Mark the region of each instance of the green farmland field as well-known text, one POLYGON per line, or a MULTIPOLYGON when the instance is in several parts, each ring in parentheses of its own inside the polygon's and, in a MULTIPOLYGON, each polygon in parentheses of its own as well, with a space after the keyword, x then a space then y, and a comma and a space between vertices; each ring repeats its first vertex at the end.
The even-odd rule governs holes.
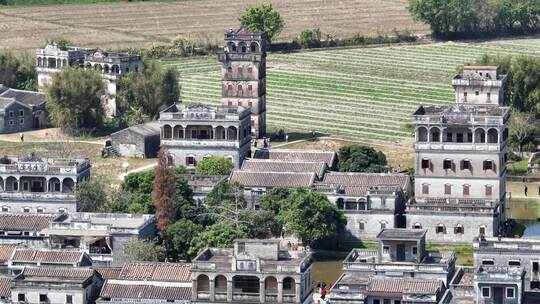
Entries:
MULTIPOLYGON (((353 49, 335 49, 287 54, 269 54, 267 68, 267 119, 270 126, 292 130, 312 130, 362 140, 388 141, 395 142, 411 136, 405 125, 411 120, 411 115, 419 105, 449 104, 455 102, 451 80, 458 65, 473 62, 483 54, 533 54, 540 51, 540 39, 518 39, 469 44, 465 43, 452 43, 353 49)), ((165 62, 166 65, 173 65, 180 70, 182 90, 181 98, 183 102, 219 103, 220 99, 220 77, 219 66, 215 58, 207 59, 189 59, 165 62)))

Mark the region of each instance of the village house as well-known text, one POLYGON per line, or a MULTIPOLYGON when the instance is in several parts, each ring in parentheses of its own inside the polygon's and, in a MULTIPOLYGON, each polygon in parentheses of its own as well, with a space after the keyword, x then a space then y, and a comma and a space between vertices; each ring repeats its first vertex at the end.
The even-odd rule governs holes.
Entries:
POLYGON ((0 213, 42 213, 77 212, 77 203, 75 192, 78 183, 89 179, 91 165, 89 159, 67 159, 41 158, 33 153, 23 158, 5 157, 0 158, 0 213))
POLYGON ((116 214, 108 213, 70 213, 66 218, 61 221, 51 221, 48 226, 39 233, 47 238, 48 247, 54 249, 78 249, 84 251, 91 257, 94 264, 104 266, 115 266, 122 265, 125 259, 124 248, 127 242, 137 239, 152 239, 156 234, 155 219, 153 215, 116 214))
POLYGON ((456 92, 456 104, 451 106, 420 106, 413 116, 413 121, 416 130, 415 143, 416 162, 415 169, 415 198, 407 204, 407 228, 428 229, 427 239, 436 242, 471 242, 477 235, 494 236, 507 233, 502 227, 504 217, 506 190, 505 184, 506 174, 509 108, 501 106, 506 76, 498 73, 496 67, 472 67, 465 67, 462 74, 456 76, 453 81, 456 92))
POLYGON ((111 144, 114 151, 113 155, 127 157, 152 158, 157 157, 160 145, 160 126, 158 122, 153 121, 148 123, 132 126, 111 134, 111 144))
POLYGON ((7 133, 22 132, 35 129, 43 128, 49 126, 48 118, 45 107, 46 98, 44 94, 37 92, 23 90, 19 90, 8 88, 0 84, 0 134, 7 133))
MULTIPOLYGON (((191 277, 191 263, 126 263, 113 275, 108 277, 105 282, 101 291, 100 296, 96 303, 101 304, 114 304, 137 303, 143 302, 150 303, 167 303, 186 304, 191 303, 192 282, 191 277)), ((98 270, 99 273, 104 270, 98 270)))
POLYGON ((454 274, 456 257, 452 252, 430 252, 426 250, 426 231, 410 229, 384 229, 378 234, 379 244, 378 249, 353 249, 343 262, 343 273, 333 286, 329 295, 329 303, 374 304, 422 303, 437 304, 442 299, 447 285, 454 274))
POLYGON ((218 53, 218 60, 221 64, 222 80, 222 97, 221 101, 223 106, 236 106, 248 108, 251 114, 250 123, 252 134, 254 138, 261 138, 265 136, 266 132, 266 52, 267 34, 264 32, 252 32, 242 28, 237 31, 230 30, 225 33, 225 45, 222 52, 218 53))
POLYGON ((159 121, 161 128, 161 148, 166 150, 171 158, 170 162, 176 165, 182 165, 193 169, 201 159, 211 156, 219 156, 227 158, 233 163, 235 168, 239 168, 245 158, 250 156, 251 152, 250 110, 245 108, 234 106, 209 106, 200 104, 190 105, 180 105, 174 104, 160 113, 159 121))
POLYGON ((92 266, 92 260, 88 254, 79 250, 62 250, 40 249, 29 249, 20 247, 14 249, 11 255, 7 261, 7 266, 12 274, 18 274, 26 267, 86 267, 92 266))
POLYGON ((58 222, 64 220, 66 216, 65 214, 16 213, 0 213, 0 244, 6 245, 7 244, 23 244, 29 248, 47 248, 47 237, 41 233, 42 230, 48 227, 50 222, 58 222))
POLYGON ((192 303, 311 303, 312 273, 312 257, 309 251, 298 252, 280 249, 280 240, 249 240, 239 239, 234 241, 234 249, 212 248, 206 248, 193 260, 192 271, 192 303))
POLYGON ((117 111, 115 95, 117 94, 119 81, 126 75, 131 72, 138 73, 143 71, 143 61, 140 55, 127 54, 123 53, 101 52, 97 49, 93 48, 85 48, 68 46, 64 47, 60 46, 54 42, 50 42, 44 48, 36 49, 36 68, 38 79, 38 87, 41 92, 46 86, 52 82, 53 75, 66 67, 77 67, 96 70, 101 76, 105 84, 107 95, 102 97, 102 103, 106 113, 109 116, 115 116, 117 111))
MULTIPOLYGON (((335 151, 315 150, 304 150, 282 149, 257 149, 254 155, 254 159, 267 159, 277 161, 305 162, 323 162, 326 164, 327 170, 335 170, 337 166, 337 157, 335 151)), ((320 175, 319 178, 323 178, 320 175)))
POLYGON ((78 304, 90 304, 94 303, 98 296, 103 282, 99 274, 94 270, 89 268, 35 267, 25 267, 22 272, 12 279, 11 286, 11 298, 14 303, 55 303, 78 304))

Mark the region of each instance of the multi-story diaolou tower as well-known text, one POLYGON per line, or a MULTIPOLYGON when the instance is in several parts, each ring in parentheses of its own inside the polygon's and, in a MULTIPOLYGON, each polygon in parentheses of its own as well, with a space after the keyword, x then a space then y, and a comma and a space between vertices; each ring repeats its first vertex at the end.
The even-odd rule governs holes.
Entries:
POLYGON ((242 106, 251 109, 251 125, 252 133, 256 139, 266 135, 266 50, 267 36, 265 32, 251 32, 243 28, 237 31, 230 30, 225 33, 225 44, 223 52, 218 55, 218 59, 221 64, 222 70, 222 104, 230 106, 242 106))

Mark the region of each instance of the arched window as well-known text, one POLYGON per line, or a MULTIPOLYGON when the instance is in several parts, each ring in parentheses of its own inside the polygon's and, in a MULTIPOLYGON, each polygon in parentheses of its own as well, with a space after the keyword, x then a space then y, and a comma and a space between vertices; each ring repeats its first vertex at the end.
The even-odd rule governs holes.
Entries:
POLYGON ((288 277, 283 280, 283 293, 286 294, 295 294, 295 288, 296 288, 294 279, 290 277, 288 277))
POLYGON ((203 274, 198 276, 197 279, 197 292, 208 292, 209 290, 209 277, 203 274))
POLYGON ((412 228, 415 229, 422 229, 422 225, 419 223, 415 223, 412 228))
POLYGON ((464 234, 464 229, 463 225, 459 224, 457 224, 454 228, 454 234, 462 234, 460 235, 464 234))
POLYGON ((470 185, 466 184, 464 184, 463 187, 463 193, 462 193, 465 197, 470 195, 470 185))
POLYGON ((43 58, 39 57, 37 59, 37 66, 40 67, 42 66, 42 59, 43 58))
POLYGON ((259 51, 259 47, 257 43, 253 42, 250 45, 250 51, 253 52, 257 52, 259 51))
POLYGON ((484 236, 486 233, 486 227, 485 225, 481 225, 479 228, 479 235, 484 236))
POLYGON ((492 128, 488 130, 488 143, 498 143, 498 131, 495 129, 492 128))
POLYGON ((380 222, 381 230, 383 229, 386 229, 388 224, 389 223, 385 221, 382 221, 380 222))
POLYGON ((365 229, 365 224, 366 224, 365 220, 360 220, 359 222, 358 220, 358 225, 359 231, 364 231, 365 229))
POLYGON ((164 125, 163 128, 162 134, 163 132, 163 138, 166 139, 171 139, 172 137, 172 130, 171 126, 168 125, 164 125))
POLYGON ((343 210, 345 205, 344 203, 344 199, 342 198, 338 198, 336 202, 336 205, 338 209, 343 210))
POLYGON ((215 291, 218 292, 226 292, 227 290, 227 281, 226 277, 222 275, 218 275, 215 279, 214 281, 215 287, 215 291))
POLYGON ((436 233, 439 234, 444 234, 446 233, 446 229, 444 225, 444 224, 441 223, 436 226, 436 233))
POLYGON ((419 127, 417 130, 417 141, 420 142, 427 142, 428 140, 428 133, 426 128, 424 127, 419 127))

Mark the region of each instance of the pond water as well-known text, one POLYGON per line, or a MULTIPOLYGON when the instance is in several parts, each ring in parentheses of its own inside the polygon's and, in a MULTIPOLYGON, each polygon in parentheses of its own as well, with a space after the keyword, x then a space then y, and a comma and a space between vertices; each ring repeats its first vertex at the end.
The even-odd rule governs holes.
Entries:
POLYGON ((324 282, 328 284, 333 283, 338 279, 341 274, 342 265, 343 259, 338 260, 324 260, 320 261, 314 260, 312 268, 312 279, 314 286, 318 282, 324 282))
POLYGON ((521 237, 540 237, 540 221, 536 220, 517 220, 517 223, 524 226, 523 236, 521 237))

